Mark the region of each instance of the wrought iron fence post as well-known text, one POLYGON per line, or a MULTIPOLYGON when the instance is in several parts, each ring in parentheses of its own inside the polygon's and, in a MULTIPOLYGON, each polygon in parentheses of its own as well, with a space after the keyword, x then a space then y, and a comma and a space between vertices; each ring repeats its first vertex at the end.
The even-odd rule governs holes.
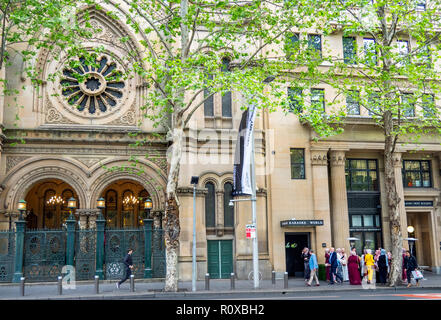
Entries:
POLYGON ((96 229, 97 233, 96 238, 96 270, 95 274, 102 280, 104 279, 104 273, 103 269, 104 261, 104 236, 105 220, 102 215, 101 213, 100 213, 97 220, 96 221, 96 229))
POLYGON ((143 220, 144 224, 144 243, 145 249, 144 247, 145 261, 144 274, 144 278, 152 278, 152 228, 152 224, 153 220, 151 219, 145 219, 143 220))
POLYGON ((14 283, 20 283, 21 279, 23 276, 23 269, 24 247, 24 241, 26 221, 22 220, 17 220, 16 223, 15 256, 15 264, 13 280, 14 283))
POLYGON ((74 266, 74 260, 75 240, 75 227, 76 221, 72 214, 71 214, 67 220, 66 219, 67 229, 67 237, 66 258, 66 265, 74 266))

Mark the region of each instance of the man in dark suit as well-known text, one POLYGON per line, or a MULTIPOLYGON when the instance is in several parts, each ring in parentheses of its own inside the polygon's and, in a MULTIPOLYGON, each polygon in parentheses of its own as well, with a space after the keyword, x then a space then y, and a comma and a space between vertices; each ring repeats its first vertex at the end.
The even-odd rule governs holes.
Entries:
POLYGON ((126 268, 125 273, 125 277, 116 284, 117 288, 119 289, 121 284, 131 277, 131 269, 133 269, 132 255, 133 251, 132 249, 128 249, 127 255, 125 257, 123 262, 126 268))
POLYGON ((337 257, 337 253, 336 253, 334 248, 332 247, 331 246, 330 251, 329 264, 331 265, 330 270, 330 283, 328 284, 333 285, 334 283, 334 276, 335 276, 337 281, 340 280, 340 283, 343 283, 343 279, 341 275, 342 274, 337 273, 337 269, 338 267, 339 261, 337 257))

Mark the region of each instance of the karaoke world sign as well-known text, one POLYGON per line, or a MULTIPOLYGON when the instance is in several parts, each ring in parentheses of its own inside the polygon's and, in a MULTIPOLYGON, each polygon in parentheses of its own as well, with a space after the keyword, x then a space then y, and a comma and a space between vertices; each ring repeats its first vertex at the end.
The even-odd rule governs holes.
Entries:
POLYGON ((285 220, 280 222, 281 227, 301 226, 320 226, 324 225, 323 220, 285 220))

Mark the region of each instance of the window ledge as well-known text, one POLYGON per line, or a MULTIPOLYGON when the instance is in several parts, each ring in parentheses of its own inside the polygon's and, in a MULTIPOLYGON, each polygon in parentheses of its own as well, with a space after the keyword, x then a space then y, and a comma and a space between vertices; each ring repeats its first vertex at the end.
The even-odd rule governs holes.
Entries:
POLYGON ((404 187, 404 195, 407 197, 433 197, 431 198, 439 197, 440 192, 438 189, 431 187, 411 187, 413 188, 404 187))

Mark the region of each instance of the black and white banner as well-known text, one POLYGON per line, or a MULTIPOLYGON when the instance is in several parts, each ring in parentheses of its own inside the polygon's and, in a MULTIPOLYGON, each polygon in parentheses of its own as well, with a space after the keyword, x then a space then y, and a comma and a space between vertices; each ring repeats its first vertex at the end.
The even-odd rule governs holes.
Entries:
POLYGON ((234 177, 234 189, 233 196, 244 195, 252 195, 251 176, 251 167, 250 167, 252 152, 252 140, 255 118, 257 110, 255 106, 251 105, 242 115, 238 135, 235 152, 234 167, 233 171, 234 177))

